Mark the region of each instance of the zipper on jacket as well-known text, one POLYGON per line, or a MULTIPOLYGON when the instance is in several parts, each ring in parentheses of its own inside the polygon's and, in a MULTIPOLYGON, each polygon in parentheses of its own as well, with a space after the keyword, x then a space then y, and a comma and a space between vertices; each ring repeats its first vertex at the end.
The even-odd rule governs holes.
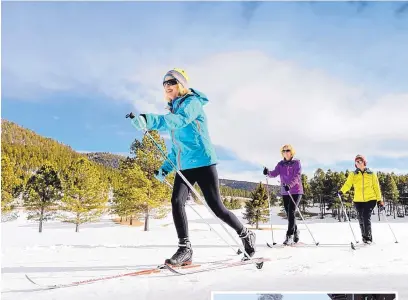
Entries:
MULTIPOLYGON (((289 175, 289 165, 285 166, 287 167, 287 175, 289 178, 290 173, 289 175)), ((287 192, 286 191, 286 193, 287 193, 287 192)), ((290 205, 290 202, 289 203, 290 205)))
POLYGON ((362 186, 363 184, 362 188, 363 200, 363 202, 365 202, 364 191, 364 170, 362 173, 362 186))

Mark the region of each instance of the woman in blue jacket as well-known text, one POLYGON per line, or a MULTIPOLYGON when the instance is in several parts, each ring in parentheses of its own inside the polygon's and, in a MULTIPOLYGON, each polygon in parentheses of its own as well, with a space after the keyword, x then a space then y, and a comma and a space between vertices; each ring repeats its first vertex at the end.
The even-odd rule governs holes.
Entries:
MULTIPOLYGON (((252 257, 255 252, 255 234, 244 226, 233 213, 226 209, 222 202, 219 191, 219 183, 216 165, 217 158, 208 131, 207 118, 202 106, 207 105, 208 99, 204 94, 188 87, 188 78, 184 70, 174 69, 166 73, 163 80, 164 91, 170 113, 165 115, 149 114, 141 114, 131 120, 133 126, 139 130, 150 130, 167 131, 171 134, 172 146, 168 157, 173 163, 166 161, 156 173, 156 178, 162 182, 166 175, 174 171, 173 164, 178 168, 191 185, 198 184, 204 196, 205 200, 215 215, 234 229, 242 240, 246 252, 252 257)), ((185 203, 188 197, 189 188, 177 173, 175 179, 171 202, 173 218, 179 240, 178 249, 172 257, 164 262, 173 265, 191 265, 193 252, 188 234, 188 224, 185 209, 185 203)))

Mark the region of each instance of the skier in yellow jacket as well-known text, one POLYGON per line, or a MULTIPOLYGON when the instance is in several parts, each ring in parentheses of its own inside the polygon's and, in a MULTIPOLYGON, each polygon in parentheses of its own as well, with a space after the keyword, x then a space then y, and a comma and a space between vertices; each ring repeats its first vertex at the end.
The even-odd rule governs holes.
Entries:
POLYGON ((350 173, 344 185, 338 193, 340 196, 349 191, 354 186, 354 197, 353 201, 357 211, 363 242, 369 244, 372 242, 371 217, 373 209, 376 207, 376 202, 381 209, 385 208, 382 200, 381 191, 377 175, 367 167, 367 162, 363 155, 357 155, 355 159, 355 164, 356 170, 350 173))

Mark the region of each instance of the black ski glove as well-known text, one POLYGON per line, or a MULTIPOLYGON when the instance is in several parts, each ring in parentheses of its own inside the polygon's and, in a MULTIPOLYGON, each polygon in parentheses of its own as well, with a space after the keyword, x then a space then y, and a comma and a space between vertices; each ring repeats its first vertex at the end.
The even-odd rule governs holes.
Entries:
POLYGON ((133 112, 132 112, 128 114, 127 113, 126 118, 131 118, 131 119, 135 118, 135 114, 134 116, 133 112))
POLYGON ((268 168, 264 167, 263 174, 263 175, 267 175, 269 172, 268 168))
POLYGON ((386 210, 385 209, 384 202, 380 200, 381 201, 377 201, 377 205, 380 211, 386 210))
POLYGON ((343 194, 343 193, 340 189, 337 193, 339 197, 340 195, 340 198, 343 194))
MULTIPOLYGON (((134 116, 133 112, 131 112, 125 116, 127 117, 125 118, 131 118, 131 119, 135 118, 135 114, 134 116)), ((144 114, 139 114, 144 117, 145 121, 147 121, 146 115, 144 114)))
POLYGON ((287 193, 290 189, 290 186, 286 184, 284 184, 284 188, 287 193))

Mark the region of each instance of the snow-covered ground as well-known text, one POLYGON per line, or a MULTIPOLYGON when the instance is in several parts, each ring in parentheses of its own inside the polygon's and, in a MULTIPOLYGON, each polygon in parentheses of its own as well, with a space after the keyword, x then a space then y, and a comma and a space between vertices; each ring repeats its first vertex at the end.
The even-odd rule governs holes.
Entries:
MULTIPOLYGON (((114 224, 108 216, 98 223, 83 225, 77 234, 73 225, 56 222, 45 223, 43 234, 38 234, 38 224, 26 221, 22 213, 18 220, 2 224, 2 278, 1 283, 2 299, 44 300, 49 299, 67 300, 78 299, 193 299, 211 299, 211 291, 340 291, 399 291, 399 299, 408 299, 408 227, 407 218, 389 221, 400 243, 394 243, 394 238, 386 222, 373 222, 375 245, 352 251, 349 246, 352 236, 348 224, 327 218, 306 223, 321 245, 301 248, 283 248, 271 249, 266 246, 266 241, 271 242, 271 230, 256 230, 258 250, 257 256, 272 258, 260 271, 252 265, 243 266, 184 276, 166 275, 161 274, 135 277, 125 277, 81 286, 44 291, 40 291, 24 277, 25 273, 42 284, 66 283, 149 268, 160 264, 176 250, 177 239, 171 216, 161 220, 151 220, 151 230, 145 233, 142 227, 133 227, 114 224)), ((191 209, 187 207, 190 224, 190 233, 196 263, 237 257, 234 253, 191 209)), ((273 220, 275 241, 283 242, 287 221, 275 216, 273 220)), ((228 237, 203 206, 193 205, 227 240, 228 237)), ((309 243, 314 242, 303 223, 300 227, 302 242, 309 243)), ((358 224, 353 220, 354 230, 359 237, 358 224)))

